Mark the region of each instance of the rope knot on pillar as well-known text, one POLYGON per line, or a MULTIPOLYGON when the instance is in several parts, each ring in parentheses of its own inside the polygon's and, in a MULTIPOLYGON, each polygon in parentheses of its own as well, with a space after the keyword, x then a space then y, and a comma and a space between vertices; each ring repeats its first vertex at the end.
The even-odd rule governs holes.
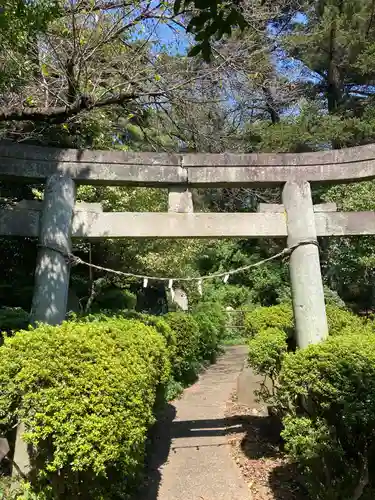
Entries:
POLYGON ((299 242, 294 244, 291 246, 287 248, 286 253, 287 255, 291 255, 293 252, 293 251, 302 246, 313 245, 314 245, 319 248, 319 244, 317 240, 316 239, 313 239, 309 240, 303 240, 299 242))

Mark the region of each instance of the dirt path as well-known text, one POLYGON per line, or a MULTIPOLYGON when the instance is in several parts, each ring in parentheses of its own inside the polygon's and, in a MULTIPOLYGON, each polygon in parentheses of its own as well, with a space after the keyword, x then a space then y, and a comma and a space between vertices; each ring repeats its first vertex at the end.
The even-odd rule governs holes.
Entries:
POLYGON ((241 419, 225 417, 226 405, 236 385, 237 378, 244 364, 248 348, 241 346, 227 347, 225 354, 201 376, 199 381, 184 392, 182 398, 168 405, 163 418, 159 421, 155 432, 149 466, 149 477, 142 495, 142 500, 250 500, 251 496, 249 489, 239 470, 231 457, 227 433, 243 432, 241 419))

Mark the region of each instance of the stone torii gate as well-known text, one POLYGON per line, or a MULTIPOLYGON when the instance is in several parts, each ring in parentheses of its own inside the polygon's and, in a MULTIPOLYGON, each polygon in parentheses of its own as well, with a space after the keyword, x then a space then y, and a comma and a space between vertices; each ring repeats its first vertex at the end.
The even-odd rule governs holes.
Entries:
POLYGON ((325 338, 328 332, 317 242, 318 236, 343 236, 375 234, 375 212, 336 212, 328 205, 313 207, 310 183, 328 183, 351 182, 375 178, 375 144, 345 150, 298 154, 187 154, 137 153, 57 149, 1 143, 0 148, 0 179, 30 182, 46 182, 43 202, 20 205, 0 211, 0 235, 38 237, 40 246, 36 265, 35 284, 31 319, 56 325, 65 318, 69 283, 69 263, 66 258, 71 252, 71 238, 87 238, 92 240, 106 238, 226 238, 230 237, 251 238, 287 238, 287 245, 291 249, 290 272, 297 339, 297 343, 301 348, 325 338), (165 213, 104 213, 92 206, 75 204, 75 188, 77 184, 126 185, 169 188, 169 211, 165 213), (198 187, 224 187, 264 186, 283 186, 282 205, 262 205, 259 213, 194 213, 190 188, 198 187))
MULTIPOLYGON (((39 237, 39 249, 36 266, 34 292, 31 316, 31 321, 58 324, 65 319, 69 285, 71 238, 87 238, 92 240, 104 238, 260 238, 286 238, 290 253, 290 270, 297 345, 302 348, 326 338, 328 331, 317 241, 318 236, 343 236, 375 234, 375 212, 350 213, 334 212, 331 205, 313 206, 310 183, 328 183, 351 182, 375 178, 375 144, 346 150, 299 154, 173 154, 65 150, 0 143, 0 180, 14 180, 28 182, 45 182, 44 201, 21 204, 0 211, 0 236, 39 237), (93 205, 75 204, 75 188, 76 184, 127 185, 169 188, 169 209, 167 213, 104 213, 93 205), (199 187, 242 187, 247 186, 283 186, 282 205, 261 206, 259 213, 194 213, 190 188, 199 187)), ((22 423, 18 426, 14 460, 22 472, 28 473, 29 459, 26 446, 22 439, 22 423)))

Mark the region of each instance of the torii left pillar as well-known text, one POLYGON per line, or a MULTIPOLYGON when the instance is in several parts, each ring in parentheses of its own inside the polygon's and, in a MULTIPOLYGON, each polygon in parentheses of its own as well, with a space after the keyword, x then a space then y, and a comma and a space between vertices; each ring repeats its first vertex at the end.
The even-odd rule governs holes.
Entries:
MULTIPOLYGON (((45 186, 43 206, 40 222, 39 248, 35 274, 35 282, 30 321, 33 325, 38 322, 54 325, 59 324, 65 319, 69 289, 70 265, 66 257, 71 253, 71 229, 75 200, 75 182, 69 177, 55 174, 48 178, 45 186)), ((22 439, 24 428, 22 422, 18 425, 15 447, 14 460, 20 471, 13 469, 13 475, 17 476, 19 472, 25 475, 29 472, 30 464, 27 446, 22 439)))
POLYGON ((35 276, 35 285, 31 313, 31 323, 41 322, 53 325, 59 324, 65 319, 69 287, 70 267, 67 257, 71 252, 71 229, 75 200, 75 182, 69 177, 56 174, 48 178, 45 187, 43 207, 40 223, 39 249, 38 253, 35 276))

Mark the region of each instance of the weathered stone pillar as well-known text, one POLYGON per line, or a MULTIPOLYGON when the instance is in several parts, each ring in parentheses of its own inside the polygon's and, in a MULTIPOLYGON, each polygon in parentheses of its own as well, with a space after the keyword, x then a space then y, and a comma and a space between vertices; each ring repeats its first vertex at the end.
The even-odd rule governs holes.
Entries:
MULTIPOLYGON (((194 213, 193 205, 192 194, 190 190, 186 187, 182 186, 172 186, 169 188, 168 199, 168 212, 187 213, 194 213)), ((171 296, 171 301, 177 303, 179 307, 183 310, 188 311, 188 298, 186 294, 182 289, 178 288, 171 296)))
POLYGON ((65 319, 69 287, 70 266, 65 257, 71 252, 71 228, 75 199, 75 184, 71 178, 56 174, 48 178, 45 187, 43 207, 40 223, 39 249, 36 266, 34 291, 31 314, 31 323, 42 322, 54 325, 61 323, 65 319))
MULTIPOLYGON (((56 174, 48 178, 45 186, 43 207, 40 222, 39 248, 36 267, 34 291, 31 314, 31 323, 42 322, 53 325, 59 324, 65 319, 69 287, 70 266, 65 257, 71 250, 71 228, 75 199, 75 187, 73 179, 56 174)), ((24 425, 22 421, 18 426, 17 431, 14 456, 14 462, 18 465, 18 470, 13 466, 13 476, 17 476, 19 473, 27 475, 30 467, 29 456, 26 443, 21 439, 24 431, 24 425)))
POLYGON ((288 248, 294 248, 290 256, 290 272, 296 333, 296 340, 298 347, 305 348, 310 344, 319 342, 327 337, 328 331, 323 286, 320 266, 319 251, 317 244, 317 239, 313 206, 310 186, 308 182, 287 182, 284 187, 282 196, 286 214, 288 235, 288 248))

